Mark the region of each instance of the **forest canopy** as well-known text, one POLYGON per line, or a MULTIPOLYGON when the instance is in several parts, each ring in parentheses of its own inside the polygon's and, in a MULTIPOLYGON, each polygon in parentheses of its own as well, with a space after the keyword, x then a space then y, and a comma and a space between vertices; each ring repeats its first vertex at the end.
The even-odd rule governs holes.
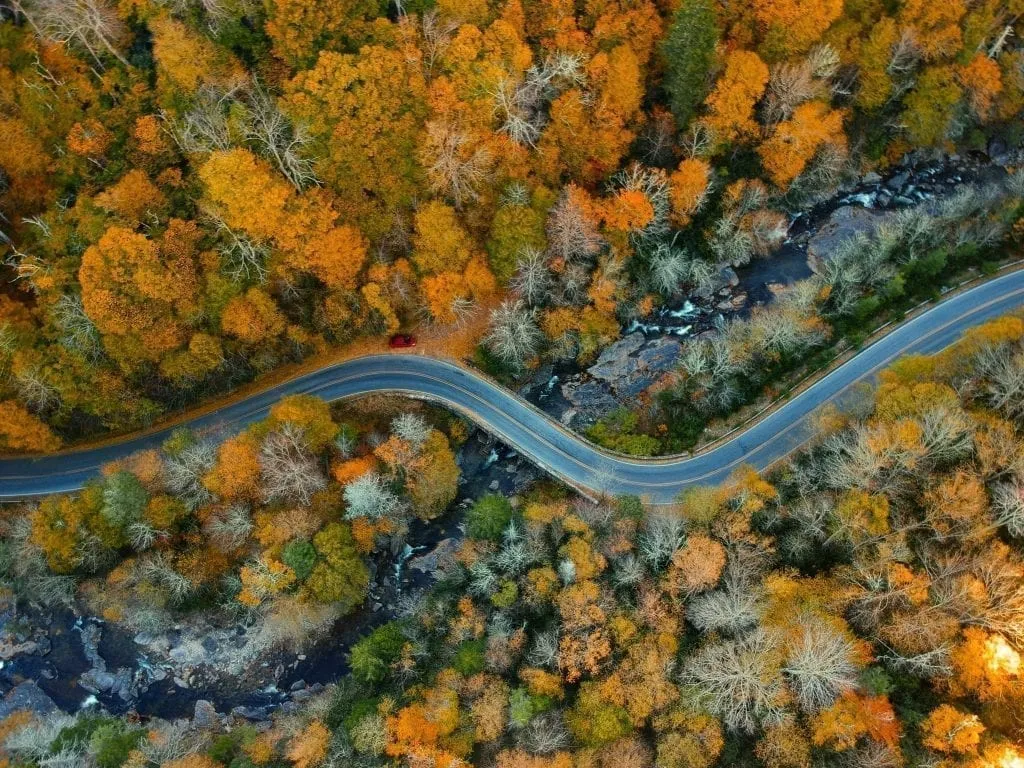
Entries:
POLYGON ((593 0, 575 5, 557 0, 422 0, 389 3, 312 0, 8 0, 0 9, 0 277, 0 449, 46 451, 64 440, 137 428, 164 413, 359 336, 462 325, 480 317, 484 355, 504 370, 520 371, 538 358, 591 360, 629 322, 673 295, 701 289, 718 270, 773 251, 784 235, 786 213, 832 192, 849 174, 891 165, 913 148, 985 148, 990 137, 1015 144, 1024 97, 1024 52, 1019 49, 1021 9, 1011 0, 923 2, 768 0, 725 5, 701 0, 593 0))

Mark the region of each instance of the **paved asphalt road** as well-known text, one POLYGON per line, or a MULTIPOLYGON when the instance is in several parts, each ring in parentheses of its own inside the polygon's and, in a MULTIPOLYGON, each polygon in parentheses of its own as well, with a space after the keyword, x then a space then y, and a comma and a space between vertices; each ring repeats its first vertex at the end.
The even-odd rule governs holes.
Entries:
MULTIPOLYGON (((413 354, 369 356, 331 366, 284 383, 188 423, 195 430, 215 436, 229 435, 266 416, 271 405, 287 394, 308 393, 333 401, 374 392, 401 393, 442 403, 469 418, 553 474, 584 490, 645 495, 653 502, 669 502, 687 486, 718 483, 743 462, 762 469, 792 452, 809 438, 808 416, 823 404, 835 400, 904 354, 934 352, 954 342, 964 330, 1024 305, 1024 271, 1010 272, 936 305, 892 331, 753 426, 708 451, 687 458, 631 459, 611 455, 573 435, 540 411, 508 391, 457 366, 413 354)), ((106 446, 42 457, 0 460, 0 500, 14 500, 77 489, 98 472, 101 465, 140 450, 158 446, 172 430, 168 429, 106 446)))

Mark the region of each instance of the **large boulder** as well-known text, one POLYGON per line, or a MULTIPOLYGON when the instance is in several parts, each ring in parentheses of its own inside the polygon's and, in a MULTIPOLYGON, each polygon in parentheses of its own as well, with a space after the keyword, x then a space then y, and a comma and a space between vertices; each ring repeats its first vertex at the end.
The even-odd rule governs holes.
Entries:
POLYGON ((842 206, 834 211, 809 241, 807 251, 808 266, 816 273, 821 273, 826 262, 835 255, 842 244, 860 234, 867 236, 874 234, 881 225, 891 214, 877 211, 858 206, 842 206))
POLYGON ((578 377, 574 377, 561 385, 562 395, 576 408, 576 417, 585 421, 598 419, 616 409, 620 403, 611 395, 606 384, 593 380, 581 381, 578 377))
POLYGON ((663 374, 675 367, 682 350, 679 340, 668 337, 661 337, 647 342, 642 333, 633 333, 607 348, 588 371, 592 377, 606 383, 621 398, 634 398, 649 387, 663 374))
POLYGON ((34 681, 26 680, 10 690, 0 703, 0 720, 17 711, 30 711, 42 715, 50 714, 58 709, 57 705, 52 700, 34 681))

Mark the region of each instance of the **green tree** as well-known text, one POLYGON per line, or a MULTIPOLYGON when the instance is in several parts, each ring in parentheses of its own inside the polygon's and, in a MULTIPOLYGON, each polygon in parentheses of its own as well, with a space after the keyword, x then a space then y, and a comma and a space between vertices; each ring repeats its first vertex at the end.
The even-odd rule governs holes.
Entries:
POLYGON ((124 529, 127 525, 140 519, 148 501, 149 494, 136 476, 129 472, 122 470, 110 476, 104 485, 101 514, 109 524, 119 529, 124 529))
POLYGON ((320 558, 310 573, 305 585, 315 599, 324 603, 341 602, 346 611, 363 601, 369 582, 369 572, 356 546, 349 525, 337 521, 326 526, 314 536, 313 545, 320 558))
POLYGON ((401 652, 405 639, 400 626, 396 621, 380 626, 353 646, 348 659, 353 675, 365 682, 379 682, 385 678, 391 663, 396 660, 401 652))
POLYGON ((499 540, 503 532, 513 517, 513 509, 509 500, 502 496, 495 494, 489 494, 482 497, 468 510, 466 523, 467 532, 472 538, 499 540))
POLYGON ((904 104, 903 120, 910 138, 915 144, 936 145, 947 138, 963 93, 955 78, 953 71, 949 67, 937 66, 926 69, 919 78, 915 88, 906 98, 904 104))
POLYGON ((711 0, 683 0, 674 17, 662 47, 665 64, 664 86, 669 98, 669 104, 680 130, 685 128, 692 118, 697 107, 705 98, 708 88, 708 77, 719 35, 711 0))
POLYGON ((293 540, 284 547, 281 558, 283 563, 292 569, 300 581, 305 581, 311 573, 316 563, 317 553, 312 543, 306 540, 293 540))

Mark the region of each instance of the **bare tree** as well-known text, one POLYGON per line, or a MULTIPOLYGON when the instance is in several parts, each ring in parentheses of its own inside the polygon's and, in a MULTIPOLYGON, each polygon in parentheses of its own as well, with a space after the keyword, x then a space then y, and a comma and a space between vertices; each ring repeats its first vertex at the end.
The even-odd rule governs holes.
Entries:
POLYGON ((281 112, 272 96, 255 80, 246 91, 249 110, 246 131, 247 137, 257 145, 261 154, 271 159, 286 178, 299 190, 319 182, 314 172, 312 160, 305 156, 310 139, 304 127, 300 125, 295 125, 281 112))
POLYGON ((756 624, 760 616, 759 593, 755 585, 746 580, 733 568, 726 568, 720 588, 695 596, 689 606, 688 619, 694 626, 703 631, 723 631, 733 635, 738 635, 756 624))
POLYGON ((812 713, 831 706, 839 695, 854 688, 856 684, 857 668, 854 661, 856 653, 854 645, 838 630, 813 617, 801 617, 802 632, 791 651, 784 669, 799 703, 806 712, 812 713))
POLYGON ((659 243, 648 258, 648 280, 652 288, 667 297, 677 294, 684 283, 688 282, 691 275, 691 256, 685 249, 673 246, 667 243, 659 243))
POLYGON ((403 510, 404 505, 400 497, 394 492, 386 479, 378 473, 370 472, 345 485, 344 498, 347 506, 346 519, 365 517, 375 520, 395 517, 403 510))
POLYGON ((553 630, 540 632, 534 637, 534 641, 527 655, 528 662, 534 666, 553 668, 557 665, 559 652, 559 641, 557 632, 553 630))
POLYGON ((11 361, 18 345, 18 341, 16 333, 10 323, 5 322, 0 325, 0 380, 5 379, 9 372, 11 361))
POLYGON ((14 376, 14 385, 20 400, 31 410, 37 412, 44 411, 59 405, 61 398, 59 390, 49 382, 42 368, 38 364, 17 371, 14 376))
POLYGON ((707 645, 690 658, 684 669, 682 682, 695 686, 706 707, 721 719, 727 728, 751 734, 761 727, 781 722, 785 714, 786 693, 779 667, 780 655, 777 639, 763 629, 758 629, 741 639, 707 645))
POLYGON ((509 78, 502 79, 492 94, 496 113, 501 123, 499 130, 505 132, 516 142, 523 145, 534 146, 547 120, 546 110, 551 101, 564 90, 583 83, 583 58, 577 54, 559 52, 549 56, 541 63, 530 67, 518 83, 509 78))
POLYGON ((165 589, 172 599, 180 602, 193 593, 196 587, 189 579, 176 570, 162 552, 147 556, 136 564, 136 574, 140 578, 165 589))
MULTIPOLYGON (((60 734, 76 723, 76 717, 60 712, 55 712, 41 717, 33 718, 21 727, 16 727, 6 736, 3 749, 21 760, 38 763, 51 755, 52 746, 60 734)), ((80 745, 76 747, 81 765, 85 763, 84 745, 80 745)))
POLYGON ((1005 526, 1010 535, 1016 537, 1024 537, 1024 484, 1018 478, 1011 482, 1001 483, 995 486, 992 492, 992 507, 998 524, 1005 526))
POLYGON ((749 262, 755 251, 755 240, 750 231, 740 226, 740 220, 738 216, 732 213, 728 213, 717 220, 712 228, 709 245, 719 262, 736 266, 740 266, 749 262))
POLYGON ((821 90, 820 83, 815 80, 811 63, 805 60, 798 62, 778 64, 772 69, 766 91, 764 103, 764 116, 769 129, 779 123, 790 118, 798 105, 815 97, 821 90))
POLYGON ((166 112, 160 113, 171 136, 182 151, 187 154, 206 153, 230 148, 232 141, 228 114, 230 109, 237 101, 239 86, 227 89, 205 83, 198 91, 190 109, 179 119, 166 112))
POLYGON ((831 45, 827 43, 820 43, 810 50, 806 59, 814 77, 826 80, 834 77, 841 67, 841 59, 837 50, 831 45))
POLYGON ((484 342, 497 356, 510 365, 520 366, 529 358, 536 354, 543 340, 543 335, 537 324, 535 311, 526 307, 521 301, 504 301, 501 306, 492 312, 490 327, 484 342))
POLYGON ((644 521, 644 526, 638 541, 638 552, 641 557, 653 571, 658 572, 666 566, 674 553, 685 545, 685 524, 681 515, 670 512, 656 512, 647 516, 644 521))
POLYGON ((521 741, 526 750, 535 754, 547 755, 566 749, 571 743, 571 738, 560 712, 556 710, 539 715, 530 720, 524 731, 521 741))
POLYGON ((680 138, 680 144, 684 155, 690 158, 709 156, 713 151, 715 145, 714 138, 711 131, 706 124, 701 121, 692 121, 690 125, 680 138))
POLYGON ((27 17, 41 36, 58 43, 79 45, 87 51, 99 65, 103 65, 102 52, 106 51, 127 67, 129 63, 118 48, 127 35, 127 30, 114 7, 103 0, 11 0, 12 7, 27 17))
POLYGON ((127 526, 126 531, 129 543, 134 550, 139 551, 144 551, 150 548, 158 539, 166 536, 167 532, 156 529, 145 520, 139 520, 131 523, 127 526))
POLYGON ((164 465, 164 478, 168 490, 183 502, 190 511, 194 511, 200 507, 212 501, 213 497, 202 482, 204 477, 213 466, 216 460, 217 448, 211 441, 200 440, 165 458, 164 465))
POLYGON ((540 306, 549 298, 553 282, 547 259, 543 252, 533 248, 527 248, 517 256, 517 270, 510 282, 510 287, 531 306, 540 306))
POLYGON ((267 264, 271 250, 266 244, 258 243, 235 231, 224 222, 217 212, 206 206, 202 212, 211 221, 221 237, 218 252, 221 257, 221 268, 224 274, 235 282, 247 282, 254 281, 262 284, 266 282, 268 275, 267 264))
POLYGON ((631 553, 628 553, 616 561, 612 575, 613 584, 618 587, 635 587, 643 580, 645 573, 642 563, 638 558, 631 553))
POLYGON ((391 428, 394 435, 409 443, 418 451, 426 441, 430 434, 432 429, 422 416, 407 412, 399 415, 392 420, 391 428))
POLYGON ((205 531, 211 542, 216 548, 224 552, 232 552, 243 546, 246 542, 253 529, 249 508, 243 504, 234 504, 214 514, 204 526, 205 531))
POLYGON ((984 395, 989 404, 1009 417, 1019 421, 1024 419, 1024 352, 1006 347, 988 347, 977 357, 977 367, 981 376, 985 379, 984 395))
POLYGON ((167 7, 179 14, 187 14, 196 10, 202 11, 207 20, 208 26, 212 31, 216 31, 221 23, 229 19, 231 14, 230 6, 240 12, 252 10, 252 0, 156 0, 157 4, 167 7))
POLYGON ((641 192, 652 207, 653 215, 650 222, 640 230, 631 234, 633 241, 640 244, 664 238, 670 231, 669 217, 671 212, 671 204, 668 178, 663 170, 647 168, 638 163, 634 162, 613 177, 613 184, 624 190, 641 192))
POLYGON ((592 259, 599 251, 603 243, 595 223, 588 218, 580 207, 567 192, 563 192, 560 198, 551 210, 547 224, 547 232, 550 251, 556 256, 569 261, 577 259, 592 259))
POLYGON ((150 764, 162 765, 185 757, 201 750, 209 736, 196 729, 187 720, 178 720, 173 723, 158 721, 150 724, 150 736, 139 742, 138 748, 150 764))
MULTIPOLYGON (((422 14, 421 28, 423 63, 425 69, 428 74, 432 71, 435 65, 448 49, 455 33, 459 27, 457 22, 447 18, 442 20, 434 8, 422 14)), ((402 14, 402 1, 398 0, 399 13, 402 14)))
POLYGON ((307 505, 315 494, 326 486, 327 482, 318 460, 310 451, 306 443, 303 430, 294 424, 288 423, 266 436, 260 448, 261 483, 263 497, 266 502, 285 499, 307 505))
POLYGON ((357 437, 347 425, 342 425, 334 442, 335 449, 337 450, 341 458, 347 459, 353 456, 357 443, 357 437))
POLYGON ((432 188, 435 193, 448 197, 459 210, 466 203, 479 197, 478 189, 488 178, 492 164, 491 154, 483 144, 473 145, 467 133, 458 129, 450 120, 432 120, 426 126, 427 139, 421 153, 432 188))
POLYGON ((100 334, 92 320, 85 311, 80 294, 62 294, 50 309, 53 322, 61 331, 60 342, 63 346, 80 352, 90 359, 95 360, 102 355, 102 346, 100 334))

